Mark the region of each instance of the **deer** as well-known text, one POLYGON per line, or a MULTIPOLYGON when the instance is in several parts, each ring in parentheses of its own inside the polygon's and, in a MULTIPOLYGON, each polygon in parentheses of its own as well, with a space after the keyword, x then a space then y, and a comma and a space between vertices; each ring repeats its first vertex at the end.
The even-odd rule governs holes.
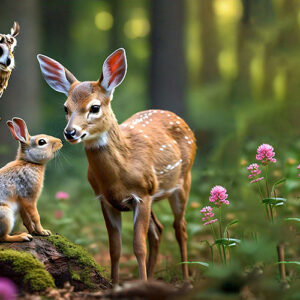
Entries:
MULTIPOLYGON (((125 50, 120 48, 107 57, 103 65, 101 75, 97 81, 79 81, 71 72, 58 62, 44 55, 37 56, 44 79, 52 89, 67 96, 64 106, 67 120, 67 124, 64 130, 64 138, 71 144, 83 143, 88 163, 88 171, 87 178, 96 196, 100 201, 103 214, 108 233, 111 264, 111 279, 114 284, 119 283, 119 264, 121 252, 121 213, 127 211, 133 211, 133 250, 137 260, 140 280, 144 280, 153 277, 159 249, 163 227, 152 209, 152 203, 164 199, 168 199, 174 216, 174 227, 181 254, 181 262, 188 261, 185 212, 191 185, 191 170, 196 152, 196 141, 192 131, 182 118, 169 111, 155 109, 138 112, 119 125, 111 106, 115 88, 121 84, 127 72, 127 62, 125 50), (149 245, 149 254, 147 259, 147 248, 146 239, 148 235, 149 245)), ((188 281, 188 264, 182 264, 183 278, 188 281)))
POLYGON ((20 31, 20 27, 18 23, 14 22, 13 26, 10 31, 10 34, 0 34, 0 98, 1 98, 4 91, 7 87, 9 79, 13 70, 15 66, 14 54, 14 49, 17 44, 16 36, 18 35, 20 31))

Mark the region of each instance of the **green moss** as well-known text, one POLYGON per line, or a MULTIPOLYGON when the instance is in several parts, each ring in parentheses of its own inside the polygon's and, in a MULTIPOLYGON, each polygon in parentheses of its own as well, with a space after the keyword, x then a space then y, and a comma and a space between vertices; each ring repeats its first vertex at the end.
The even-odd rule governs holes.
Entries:
POLYGON ((50 287, 55 287, 54 281, 51 275, 45 269, 43 264, 39 261, 30 253, 13 250, 0 250, 0 262, 10 263, 14 272, 21 275, 23 278, 23 286, 28 287, 29 290, 33 292, 36 291, 42 291, 50 287))
POLYGON ((57 235, 53 235, 46 238, 58 249, 65 255, 70 258, 75 259, 81 265, 84 267, 90 267, 97 270, 100 273, 106 270, 97 264, 96 264, 93 258, 85 249, 78 245, 72 243, 65 238, 65 237, 57 235))
POLYGON ((73 280, 81 281, 80 280, 81 278, 79 273, 78 273, 73 270, 69 271, 71 272, 71 276, 73 280))
POLYGON ((78 245, 74 244, 69 241, 64 237, 59 235, 53 235, 46 238, 49 241, 60 251, 69 258, 76 260, 76 263, 82 266, 82 270, 79 271, 71 270, 70 271, 72 275, 72 279, 83 282, 87 286, 93 289, 98 287, 91 282, 91 270, 95 270, 101 274, 101 275, 106 277, 106 273, 105 268, 101 267, 97 264, 95 262, 93 258, 85 249, 78 245))

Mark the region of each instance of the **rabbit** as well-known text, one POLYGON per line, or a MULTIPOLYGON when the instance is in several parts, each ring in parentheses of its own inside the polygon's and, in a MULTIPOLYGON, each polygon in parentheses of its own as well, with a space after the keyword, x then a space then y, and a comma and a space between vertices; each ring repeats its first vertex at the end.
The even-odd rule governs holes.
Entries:
POLYGON ((12 121, 6 121, 12 135, 19 143, 19 148, 17 154, 16 160, 9 163, 0 169, 0 241, 5 242, 19 242, 32 240, 32 234, 46 236, 51 235, 50 231, 43 228, 40 222, 40 218, 37 208, 37 202, 42 190, 46 163, 54 157, 56 151, 62 148, 62 143, 60 139, 50 136, 42 134, 33 136, 29 135, 26 124, 21 118, 13 118, 12 121), (19 211, 23 222, 29 233, 24 232, 17 235, 10 235, 11 231, 13 230, 16 212, 19 211))

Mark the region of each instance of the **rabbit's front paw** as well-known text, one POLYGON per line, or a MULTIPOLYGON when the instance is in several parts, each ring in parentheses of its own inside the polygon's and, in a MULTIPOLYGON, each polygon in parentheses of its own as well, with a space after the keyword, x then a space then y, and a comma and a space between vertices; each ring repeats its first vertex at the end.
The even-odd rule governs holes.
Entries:
POLYGON ((26 241, 31 241, 33 238, 31 234, 25 233, 21 233, 18 237, 21 239, 19 240, 26 241))
POLYGON ((45 236, 50 236, 51 235, 51 231, 50 230, 42 229, 38 231, 37 230, 33 233, 36 235, 45 236))

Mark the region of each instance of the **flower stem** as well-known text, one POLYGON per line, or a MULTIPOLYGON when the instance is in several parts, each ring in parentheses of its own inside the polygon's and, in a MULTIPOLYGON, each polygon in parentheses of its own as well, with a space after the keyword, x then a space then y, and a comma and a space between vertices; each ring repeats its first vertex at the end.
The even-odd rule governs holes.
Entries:
POLYGON ((214 263, 214 259, 213 246, 209 246, 211 251, 211 262, 213 266, 214 263))
MULTIPOLYGON (((209 224, 211 225, 211 229, 213 234, 213 236, 216 242, 217 236, 215 232, 213 224, 209 224)), ((222 263, 223 263, 223 260, 221 250, 220 245, 217 245, 220 258, 222 263)))
POLYGON ((274 223, 274 219, 273 214, 272 204, 269 205, 271 217, 272 223, 274 223))
POLYGON ((269 192, 268 177, 268 165, 266 165, 266 187, 268 199, 270 196, 269 192))
POLYGON ((221 206, 219 206, 219 226, 220 234, 220 238, 223 238, 222 227, 222 223, 221 210, 221 206))
POLYGON ((210 224, 213 235, 215 241, 217 238, 212 222, 211 224, 210 224))
MULTIPOLYGON (((259 191, 262 199, 263 201, 264 197, 262 189, 259 181, 256 183, 258 183, 259 191)), ((266 213, 267 220, 269 221, 269 213, 268 209, 267 204, 264 204, 266 213)))
POLYGON ((224 259, 224 263, 226 264, 227 263, 226 258, 226 253, 225 249, 226 249, 224 245, 222 244, 223 253, 224 259))

